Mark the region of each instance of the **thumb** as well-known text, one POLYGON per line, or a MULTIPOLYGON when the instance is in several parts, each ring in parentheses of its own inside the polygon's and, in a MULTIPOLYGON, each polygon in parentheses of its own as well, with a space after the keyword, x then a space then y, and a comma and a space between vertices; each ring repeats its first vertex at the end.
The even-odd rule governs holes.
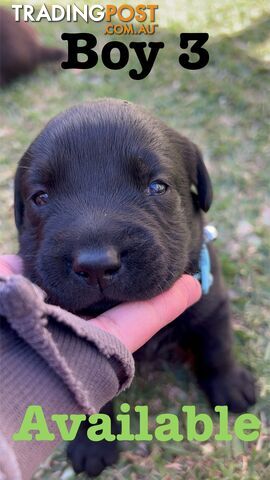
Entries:
POLYGON ((22 273, 23 269, 23 263, 21 258, 17 255, 1 255, 0 258, 0 275, 5 276, 9 276, 13 274, 18 274, 22 273))
POLYGON ((199 282, 191 276, 187 275, 183 275, 169 290, 149 300, 128 303, 118 306, 91 320, 91 324, 103 329, 117 337, 122 341, 131 352, 134 352, 150 339, 153 335, 180 315, 189 307, 198 301, 201 295, 201 287, 199 282))

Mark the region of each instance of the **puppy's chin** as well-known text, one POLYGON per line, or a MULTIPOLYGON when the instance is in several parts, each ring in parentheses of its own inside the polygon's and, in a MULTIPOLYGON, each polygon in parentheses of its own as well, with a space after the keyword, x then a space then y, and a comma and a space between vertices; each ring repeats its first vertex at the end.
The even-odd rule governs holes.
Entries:
POLYGON ((106 299, 104 299, 93 304, 86 308, 73 312, 77 315, 83 317, 95 317, 102 314, 107 311, 114 307, 124 302, 122 302, 106 299))

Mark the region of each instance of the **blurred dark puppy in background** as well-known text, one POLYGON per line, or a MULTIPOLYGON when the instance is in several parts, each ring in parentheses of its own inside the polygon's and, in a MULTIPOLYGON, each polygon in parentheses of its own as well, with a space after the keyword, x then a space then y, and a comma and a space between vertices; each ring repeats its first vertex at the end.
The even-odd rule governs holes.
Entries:
MULTIPOLYGON (((52 120, 34 141, 20 161, 15 180, 15 212, 20 244, 20 254, 24 259, 26 275, 46 291, 49 301, 78 314, 98 314, 119 303, 150 298, 167 289, 185 272, 193 274, 197 272, 200 252, 203 240, 204 212, 209 210, 212 200, 212 188, 210 179, 199 150, 193 143, 139 107, 125 101, 105 99, 70 109, 52 120)), ((211 268, 214 280, 210 292, 171 325, 174 338, 193 353, 195 373, 212 406, 227 405, 231 411, 242 412, 255 402, 254 382, 250 373, 236 363, 233 357, 229 305, 227 294, 223 286, 215 250, 210 246, 211 268)), ((67 450, 76 472, 85 470, 91 475, 96 475, 117 459, 117 442, 91 442, 86 438, 86 426, 67 450)), ((106 405, 105 412, 112 412, 111 405, 106 405)))
POLYGON ((65 50, 54 48, 49 48, 40 44, 38 36, 33 28, 27 23, 23 21, 19 22, 15 22, 13 13, 4 8, 0 8, 0 85, 3 86, 10 83, 18 77, 22 75, 31 73, 39 64, 50 62, 55 62, 65 58, 66 54, 65 50))

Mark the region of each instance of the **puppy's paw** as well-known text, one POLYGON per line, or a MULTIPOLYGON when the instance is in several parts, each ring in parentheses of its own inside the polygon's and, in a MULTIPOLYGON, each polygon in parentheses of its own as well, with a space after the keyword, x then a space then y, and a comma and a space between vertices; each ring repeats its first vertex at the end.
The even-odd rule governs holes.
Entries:
POLYGON ((76 439, 67 446, 67 455, 76 474, 83 472, 87 473, 91 477, 97 476, 108 466, 110 466, 117 462, 119 454, 117 443, 116 441, 112 442, 101 441, 99 442, 92 442, 86 437, 81 437, 76 439))
POLYGON ((219 405, 226 405, 231 412, 238 413, 245 412, 250 407, 256 403, 256 394, 255 381, 251 373, 244 368, 236 365, 225 374, 220 373, 218 376, 211 376, 206 379, 199 379, 199 384, 205 392, 209 400, 212 407, 219 405))

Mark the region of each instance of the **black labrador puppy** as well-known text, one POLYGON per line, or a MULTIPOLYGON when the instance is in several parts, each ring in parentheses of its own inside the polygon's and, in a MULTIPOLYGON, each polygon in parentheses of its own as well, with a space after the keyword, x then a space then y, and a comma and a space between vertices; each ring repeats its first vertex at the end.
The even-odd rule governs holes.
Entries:
MULTIPOLYGON (((207 212, 212 202, 212 189, 210 179, 198 148, 190 141, 139 107, 125 101, 106 99, 73 108, 54 118, 34 141, 20 161, 15 180, 15 206, 16 224, 19 231, 20 253, 24 260, 26 275, 47 292, 48 301, 78 314, 99 314, 119 303, 150 298, 167 289, 185 272, 193 274, 198 271, 198 264, 203 238, 203 212, 207 212)), ((174 336, 193 352, 195 373, 212 406, 227 405, 232 412, 242 412, 255 402, 254 382, 250 373, 235 362, 232 352, 232 340, 228 296, 223 286, 215 251, 211 246, 210 253, 214 281, 208 295, 204 295, 199 302, 173 323, 174 336)), ((96 475, 117 459, 117 442, 91 443, 86 436, 86 429, 82 429, 78 437, 67 450, 77 473, 85 469, 90 475, 96 475)), ((112 413, 111 405, 106 405, 105 410, 112 413)))
POLYGON ((22 75, 30 74, 41 64, 49 62, 56 62, 62 60, 66 57, 66 53, 63 49, 47 47, 41 44, 36 31, 27 23, 23 21, 16 22, 13 13, 7 9, 0 7, 0 86, 5 86, 7 85, 22 75))

